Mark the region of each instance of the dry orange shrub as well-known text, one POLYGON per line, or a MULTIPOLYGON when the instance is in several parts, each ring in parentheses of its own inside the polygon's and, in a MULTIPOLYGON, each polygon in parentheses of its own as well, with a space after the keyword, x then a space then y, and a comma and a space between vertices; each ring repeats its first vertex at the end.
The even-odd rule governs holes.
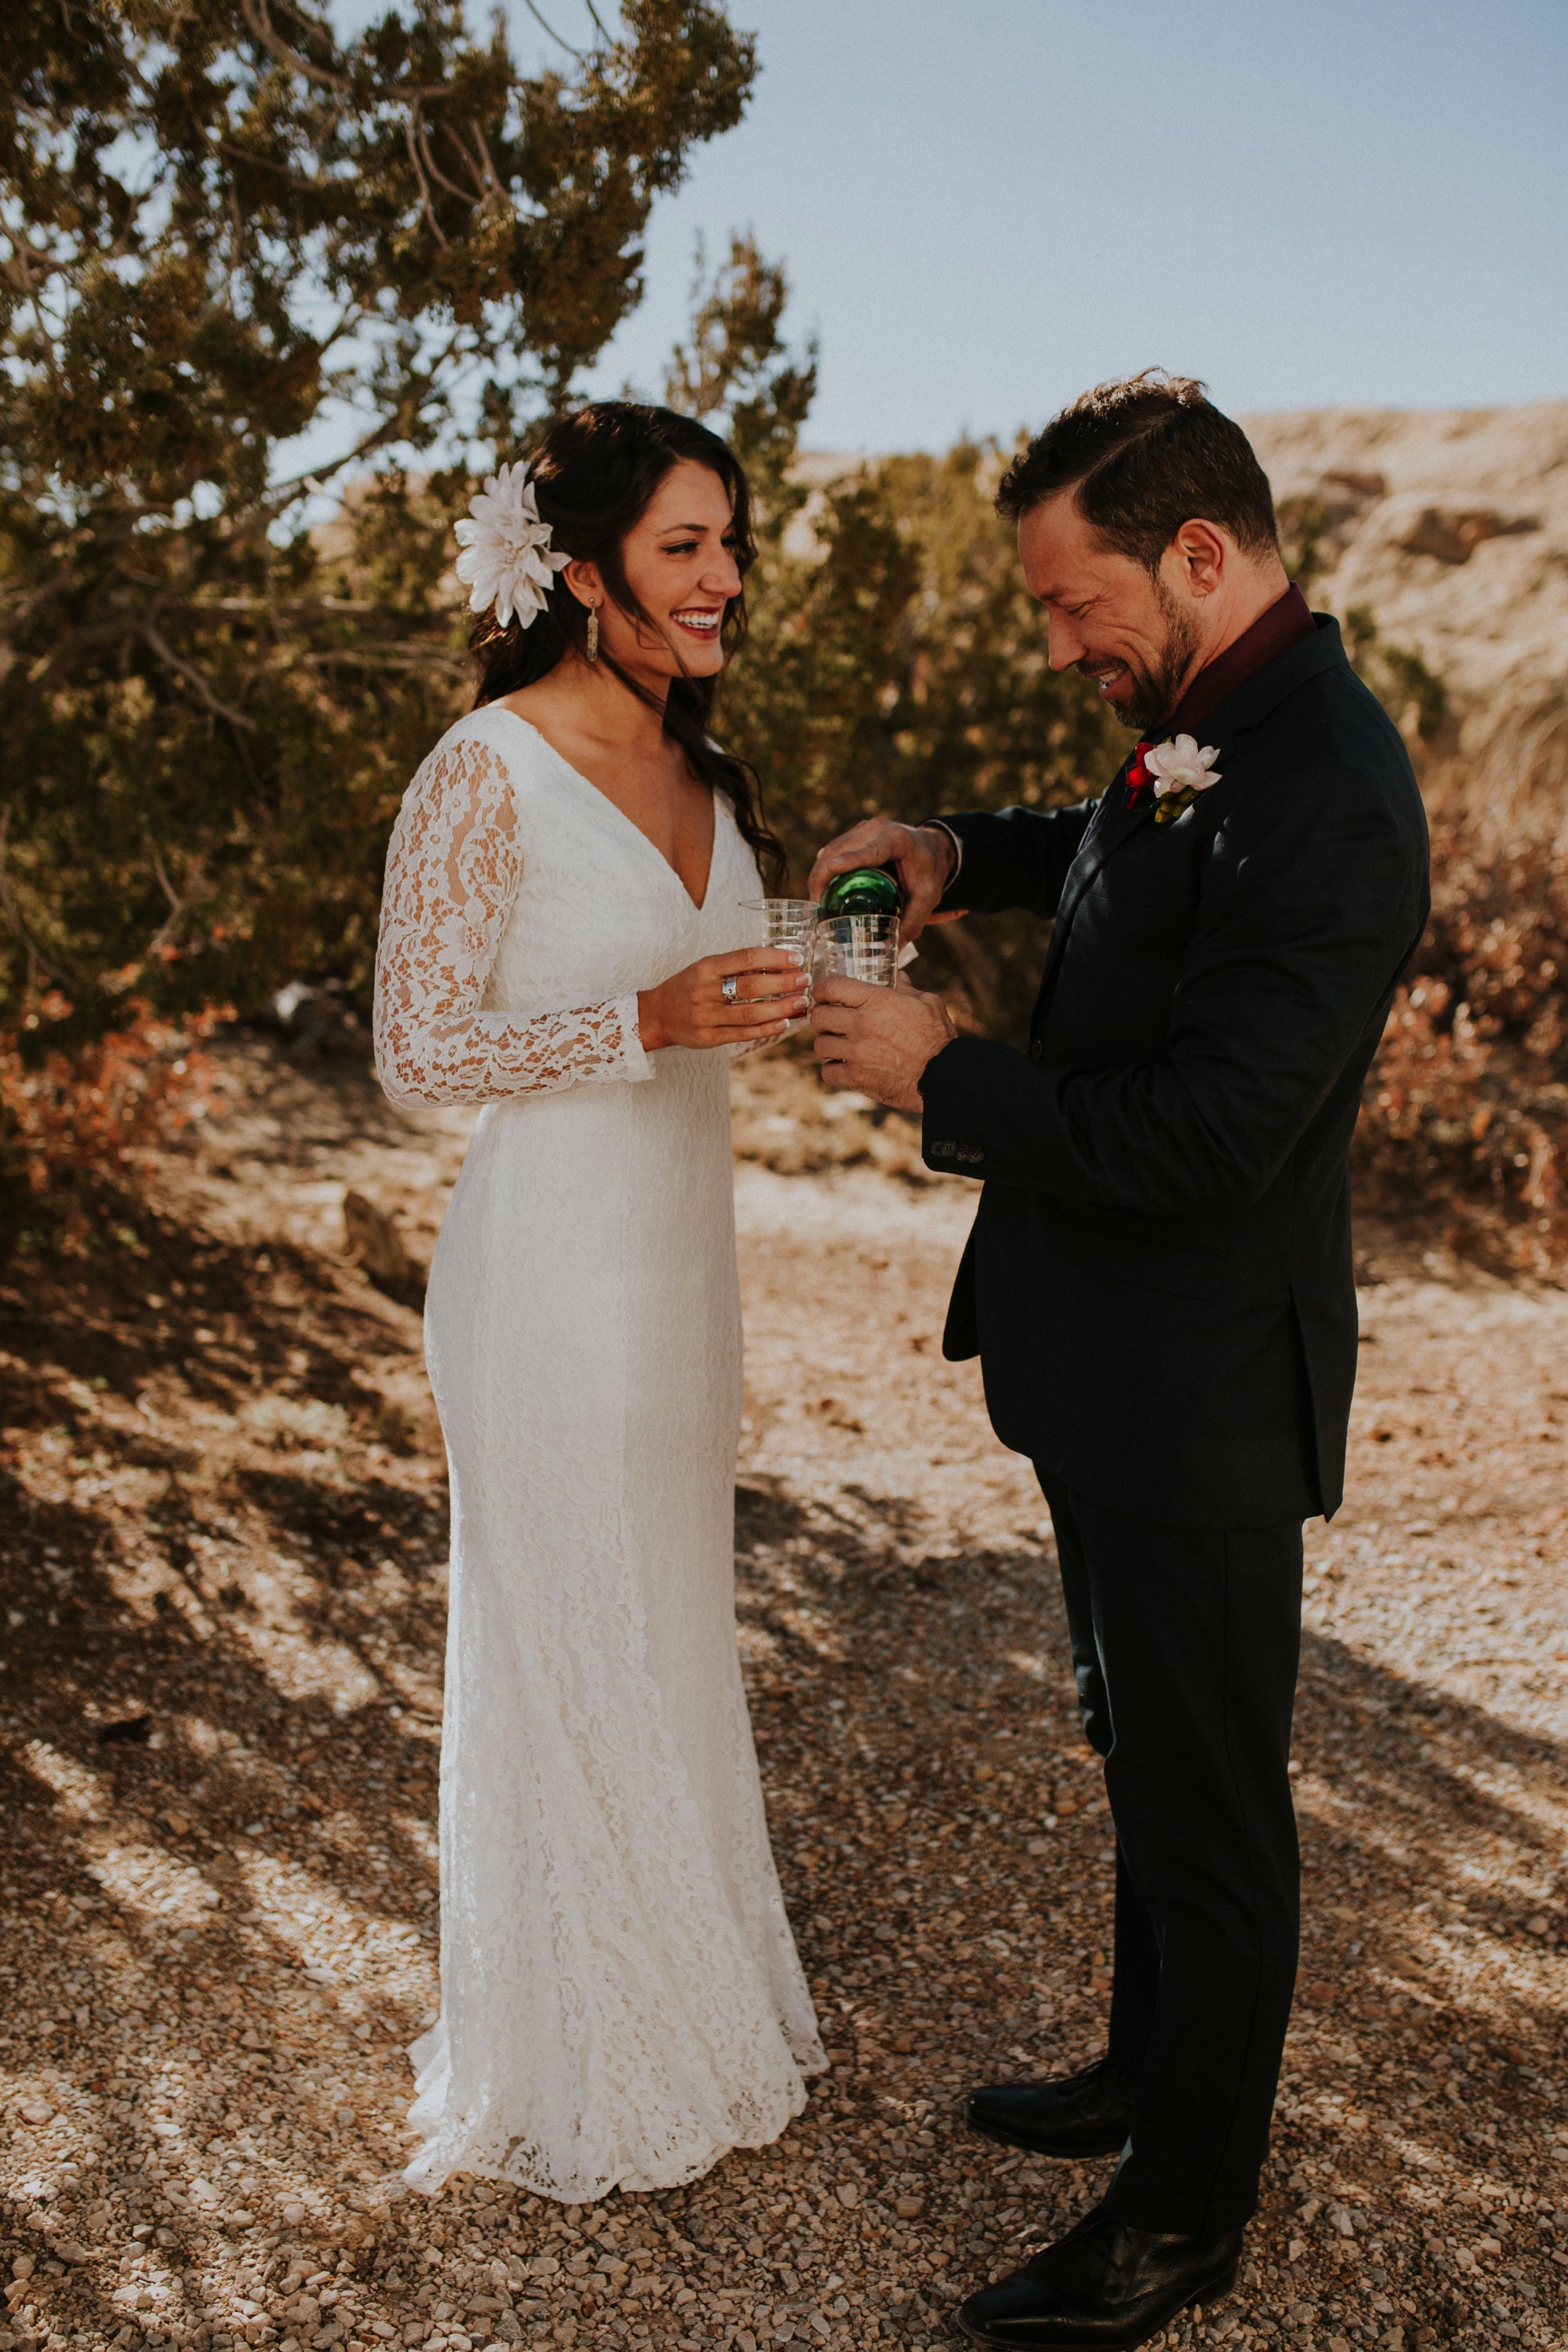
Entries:
POLYGON ((72 1007, 59 992, 51 991, 24 1020, 23 1034, 0 1043, 0 1127, 10 1179, 9 1223, 44 1230, 55 1243, 79 1244, 91 1228, 94 1202, 132 1190, 149 1169, 154 1150, 222 1106, 216 1073, 201 1045, 232 1012, 216 1006, 174 1023, 157 1016, 142 998, 129 999, 121 1025, 101 1038, 68 1051, 47 1049, 37 1059, 26 1050, 25 1034, 68 1019, 72 1007))
POLYGON ((1354 1159, 1359 1197, 1369 1206, 1396 1216, 1440 1212, 1455 1245, 1507 1271, 1550 1274, 1568 1259, 1568 1204, 1563 1196, 1568 1129, 1568 873, 1556 848, 1540 841, 1493 845, 1472 825, 1451 820, 1433 828, 1433 919, 1393 1012, 1366 1088, 1354 1159))

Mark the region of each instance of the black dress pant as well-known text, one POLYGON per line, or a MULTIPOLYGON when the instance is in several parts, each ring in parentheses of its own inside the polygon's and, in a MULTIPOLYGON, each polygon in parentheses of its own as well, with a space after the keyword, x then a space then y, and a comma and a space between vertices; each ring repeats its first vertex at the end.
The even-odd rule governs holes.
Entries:
POLYGON ((1107 2210, 1133 2227, 1194 2234, 1239 2228, 1254 2211, 1294 1985, 1300 1926, 1300 1856, 1287 1764, 1300 1642, 1301 1521, 1237 1530, 1173 1528, 1099 1505, 1052 1478, 1041 1477, 1058 1545, 1082 1720, 1089 1741, 1101 1755, 1118 1846, 1110 2056, 1136 2085, 1131 2132, 1108 2196, 1107 2210))

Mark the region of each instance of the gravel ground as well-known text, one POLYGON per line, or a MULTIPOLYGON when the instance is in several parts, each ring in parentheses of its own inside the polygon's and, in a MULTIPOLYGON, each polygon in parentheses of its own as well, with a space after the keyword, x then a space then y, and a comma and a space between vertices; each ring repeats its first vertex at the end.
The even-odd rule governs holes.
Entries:
MULTIPOLYGON (((738 1517, 741 1631, 782 1872, 834 2059, 805 2115, 772 2150, 733 2158, 689 2190, 566 2211, 467 2181, 429 2200, 403 2190, 408 2042, 432 2009, 444 1499, 407 1279, 374 1286, 342 1252, 345 1183, 388 1209, 414 1259, 426 1255, 467 1129, 458 1116, 409 1128, 348 1061, 310 1064, 255 1042, 228 1055, 232 1113, 164 1173, 159 1210, 76 1265, 12 1265, 0 1284, 5 1790, 0 2031, 0 2210, 11 2346, 376 2347, 893 2345, 944 2344, 953 2301, 1084 2209, 1110 2168, 1038 2164, 966 2136, 957 2114, 967 2084, 1078 2063, 1100 2046, 1110 1940, 1110 1829, 1097 1772, 1075 1723, 1048 1527, 1026 1467, 990 1438, 973 1368, 942 1364, 937 1335, 971 1188, 921 1181, 907 1127, 820 1100, 781 1056, 742 1068, 737 1128, 750 1382, 738 1517)), ((1568 1297, 1491 1283, 1381 1236, 1371 1252, 1350 1507, 1309 1537, 1308 1632, 1296 1752, 1307 1880, 1305 1965, 1262 2206, 1237 2293, 1165 2340, 1302 2347, 1568 2344, 1568 2109, 1560 2092, 1564 1904, 1563 1477, 1568 1297)))

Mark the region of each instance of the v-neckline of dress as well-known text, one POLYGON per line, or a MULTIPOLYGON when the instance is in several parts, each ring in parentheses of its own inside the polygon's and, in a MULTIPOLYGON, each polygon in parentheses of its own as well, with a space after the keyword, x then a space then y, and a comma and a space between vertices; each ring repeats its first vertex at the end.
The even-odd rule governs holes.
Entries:
POLYGON ((496 706, 540 743, 563 769, 589 793, 643 844, 664 871, 675 883, 695 915, 703 915, 709 903, 719 851, 719 799, 714 795, 714 828, 701 899, 696 899, 672 863, 635 820, 590 779, 564 757, 542 731, 503 703, 496 706))

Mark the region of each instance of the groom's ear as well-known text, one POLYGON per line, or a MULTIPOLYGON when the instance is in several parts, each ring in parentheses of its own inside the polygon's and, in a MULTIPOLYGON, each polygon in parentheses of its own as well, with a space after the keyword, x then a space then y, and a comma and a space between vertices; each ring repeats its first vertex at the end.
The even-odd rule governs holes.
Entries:
POLYGON ((1220 526, 1198 518, 1183 524, 1167 550, 1162 569, 1175 572, 1177 583, 1190 599, 1202 600, 1216 593, 1238 559, 1239 551, 1234 538, 1220 526))

